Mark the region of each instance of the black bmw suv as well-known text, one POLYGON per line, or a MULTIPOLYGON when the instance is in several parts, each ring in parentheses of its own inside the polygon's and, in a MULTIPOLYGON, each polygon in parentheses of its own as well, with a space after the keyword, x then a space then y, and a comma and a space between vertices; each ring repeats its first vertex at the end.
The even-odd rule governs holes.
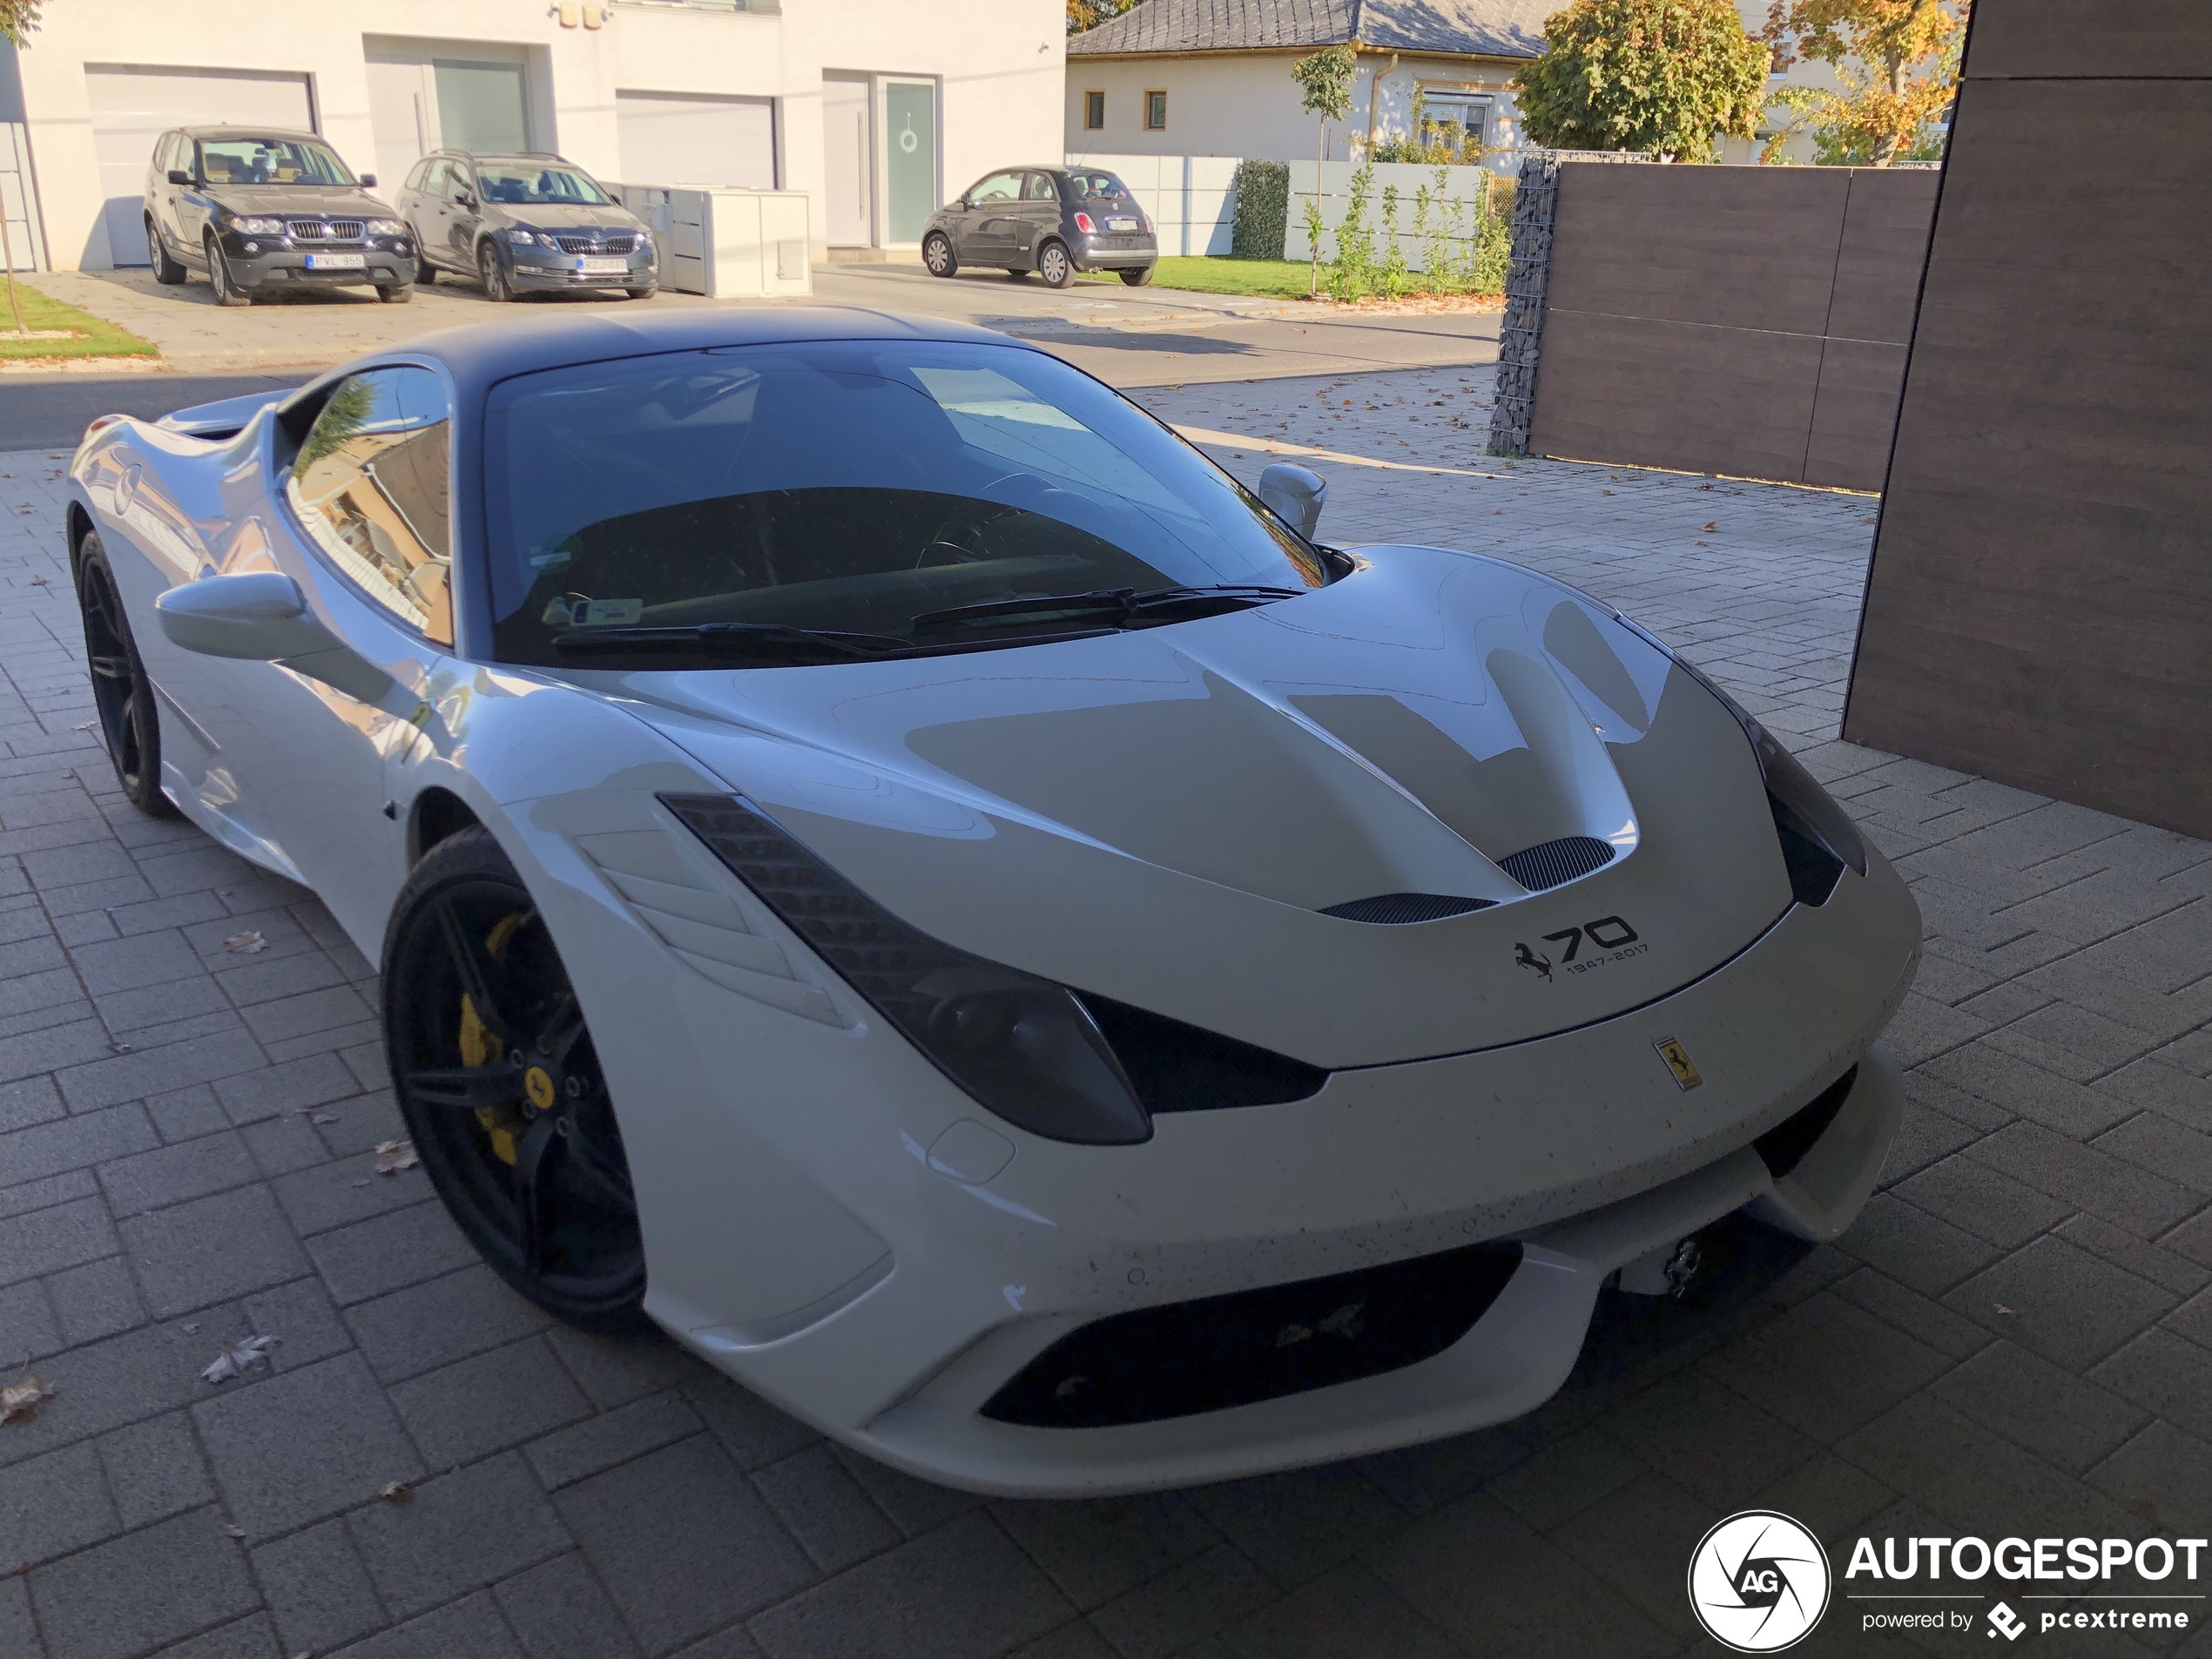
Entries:
POLYGON ((935 212, 924 228, 921 249, 924 266, 936 277, 952 277, 961 265, 996 266, 1016 277, 1035 271, 1054 288, 1068 287, 1076 271, 1115 269, 1126 285, 1141 286, 1150 282, 1159 252, 1153 224, 1116 174, 1101 170, 1037 165, 993 172, 935 212))
POLYGON ((417 258, 414 242, 391 207, 365 192, 377 182, 373 173, 357 177, 324 141, 312 134, 282 130, 206 125, 164 132, 154 145, 145 191, 145 224, 154 275, 164 285, 183 284, 192 269, 206 273, 219 305, 245 306, 263 292, 338 285, 373 285, 382 301, 401 304, 410 299, 417 258))

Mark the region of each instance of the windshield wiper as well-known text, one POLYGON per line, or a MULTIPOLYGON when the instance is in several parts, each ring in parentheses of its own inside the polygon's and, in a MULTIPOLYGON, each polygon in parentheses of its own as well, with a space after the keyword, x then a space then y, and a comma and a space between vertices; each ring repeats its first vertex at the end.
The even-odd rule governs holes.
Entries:
POLYGON ((978 604, 916 615, 909 619, 908 628, 916 635, 940 630, 960 630, 1049 612, 1095 623, 1103 618, 1121 626, 1181 620, 1220 614, 1302 595, 1307 590, 1256 584, 1214 584, 1201 586, 1177 586, 1142 591, 1130 588, 1029 597, 978 604))
POLYGON ((857 660, 903 652, 909 646, 907 641, 885 636, 804 628, 783 624, 720 622, 686 626, 606 626, 556 634, 552 643, 556 653, 563 656, 676 654, 724 661, 813 663, 857 660))

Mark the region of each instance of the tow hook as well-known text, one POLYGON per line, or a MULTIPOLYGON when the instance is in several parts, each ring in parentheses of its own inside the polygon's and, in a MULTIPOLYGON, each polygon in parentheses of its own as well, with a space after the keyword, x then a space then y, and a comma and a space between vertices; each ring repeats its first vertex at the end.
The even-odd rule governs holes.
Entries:
POLYGON ((1662 1246, 1622 1267, 1618 1275, 1618 1290, 1629 1294, 1650 1297, 1664 1296, 1679 1301, 1687 1295, 1701 1266, 1701 1251, 1695 1238, 1684 1238, 1670 1245, 1662 1246))

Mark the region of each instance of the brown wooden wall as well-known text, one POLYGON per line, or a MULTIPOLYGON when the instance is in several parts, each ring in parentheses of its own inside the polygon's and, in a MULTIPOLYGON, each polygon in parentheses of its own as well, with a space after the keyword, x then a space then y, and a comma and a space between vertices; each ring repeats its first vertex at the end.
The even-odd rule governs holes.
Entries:
POLYGON ((1800 167, 1622 166, 1585 163, 1561 166, 1530 439, 1534 454, 1871 489, 1881 488, 1938 179, 1932 172, 1800 167))
POLYGON ((1845 726, 1846 738, 2201 836, 2212 837, 2212 0, 1985 0, 1976 12, 1889 474, 1845 726), (2054 121, 2082 142, 2053 143, 2054 121))

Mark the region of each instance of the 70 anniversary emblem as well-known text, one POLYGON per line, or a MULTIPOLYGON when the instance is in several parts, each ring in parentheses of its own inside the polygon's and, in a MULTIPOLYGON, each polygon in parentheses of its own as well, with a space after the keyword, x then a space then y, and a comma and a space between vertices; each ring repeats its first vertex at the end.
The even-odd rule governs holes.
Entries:
POLYGON ((1539 974, 1546 982, 1553 982, 1554 966, 1570 974, 1581 974, 1614 961, 1641 954, 1649 947, 1641 943, 1636 930, 1619 916, 1605 916, 1541 936, 1541 944, 1558 948, 1560 954, 1556 965, 1551 955, 1522 941, 1514 945, 1514 960, 1519 966, 1539 974))

